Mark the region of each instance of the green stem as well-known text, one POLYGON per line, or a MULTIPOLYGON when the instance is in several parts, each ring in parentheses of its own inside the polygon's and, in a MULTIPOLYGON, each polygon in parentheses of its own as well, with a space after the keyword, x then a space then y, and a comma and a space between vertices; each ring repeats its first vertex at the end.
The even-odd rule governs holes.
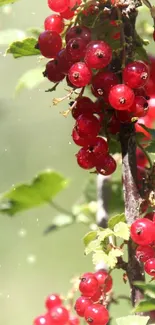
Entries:
POLYGON ((49 203, 51 207, 58 211, 59 212, 70 216, 74 219, 75 219, 75 215, 70 211, 62 207, 58 204, 52 201, 49 202, 49 203))
POLYGON ((151 170, 153 166, 152 161, 150 157, 146 151, 143 147, 138 141, 137 144, 140 149, 145 155, 148 161, 149 161, 150 166, 151 170))

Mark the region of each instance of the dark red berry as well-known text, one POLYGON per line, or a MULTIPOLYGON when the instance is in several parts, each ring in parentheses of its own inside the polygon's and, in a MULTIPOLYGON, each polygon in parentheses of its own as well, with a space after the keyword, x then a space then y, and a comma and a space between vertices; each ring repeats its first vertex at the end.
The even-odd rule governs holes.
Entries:
POLYGON ((49 30, 42 32, 39 36, 38 42, 39 48, 41 52, 41 53, 44 57, 51 58, 55 58, 58 53, 60 50, 62 46, 62 42, 61 37, 57 32, 53 31, 47 31, 49 30))
POLYGON ((130 232, 132 240, 137 244, 142 245, 148 245, 152 243, 155 237, 155 226, 153 222, 151 220, 143 218, 140 218, 133 222, 133 223, 131 226, 130 232))
POLYGON ((90 29, 84 26, 75 26, 73 27, 68 29, 66 33, 66 42, 67 44, 70 39, 79 37, 83 39, 82 40, 86 43, 84 44, 88 44, 90 42, 91 38, 91 33, 90 29))
POLYGON ((66 53, 69 60, 69 58, 74 62, 76 62, 83 58, 84 58, 86 46, 85 42, 82 38, 78 37, 80 38, 74 38, 69 40, 66 47, 66 53))
POLYGON ((135 98, 134 93, 131 88, 123 84, 119 84, 112 87, 109 93, 109 99, 110 105, 114 108, 118 110, 125 110, 129 109, 132 105, 134 101, 135 98))
POLYGON ((149 107, 147 100, 144 97, 140 96, 135 96, 135 98, 133 104, 130 108, 130 110, 135 117, 143 117, 147 114, 149 107))
POLYGON ((50 9, 56 12, 61 12, 59 13, 66 11, 69 6, 69 0, 48 0, 48 5, 50 9))
POLYGON ((144 267, 146 273, 152 276, 155 276, 155 258, 151 258, 147 260, 144 267))
POLYGON ((108 99, 108 95, 110 90, 113 86, 118 84, 119 81, 117 76, 113 73, 109 71, 105 72, 100 72, 96 74, 93 78, 92 83, 92 91, 94 95, 94 96, 99 97, 103 97, 103 99, 108 99))
POLYGON ((94 137, 98 135, 100 128, 100 122, 97 118, 97 117, 90 114, 82 114, 77 118, 76 123, 77 130, 79 134, 80 135, 82 136, 87 135, 91 135, 91 137, 94 137))
POLYGON ((146 155, 143 153, 143 151, 138 148, 136 150, 136 155, 137 165, 139 165, 139 166, 144 168, 144 166, 145 168, 148 162, 146 155))
POLYGON ((105 176, 110 175, 115 172, 116 168, 117 167, 116 162, 112 156, 108 155, 104 156, 101 156, 96 162, 96 164, 95 162, 97 172, 105 176))
POLYGON ((74 127, 72 133, 72 138, 76 145, 84 147, 89 145, 90 142, 91 144, 92 138, 90 135, 86 135, 83 137, 78 134, 76 127, 74 127))
POLYGON ((124 123, 131 123, 131 119, 132 119, 131 113, 127 110, 124 110, 120 111, 122 110, 117 110, 116 112, 116 116, 119 121, 119 122, 124 123))
POLYGON ((88 324, 93 325, 106 325, 108 323, 109 319, 109 313, 108 311, 103 305, 99 304, 95 304, 88 307, 87 308, 85 312, 85 318, 88 324))
POLYGON ((92 73, 90 69, 88 68, 84 62, 77 62, 71 67, 68 73, 68 76, 71 83, 75 86, 80 88, 85 86, 90 83, 92 77, 92 73))
POLYGON ((147 260, 151 258, 155 258, 155 252, 153 248, 147 245, 148 246, 138 246, 136 250, 136 256, 138 260, 145 263, 147 260))
POLYGON ((100 270, 94 273, 94 274, 98 281, 100 286, 102 287, 104 293, 108 292, 112 289, 113 281, 111 275, 110 275, 104 270, 100 270))
POLYGON ((53 308, 52 309, 50 313, 51 317, 51 323, 55 325, 64 325, 68 323, 69 317, 69 313, 67 309, 65 307, 61 306, 57 306, 53 308))
POLYGON ((73 61, 69 60, 69 58, 67 56, 66 49, 62 49, 61 52, 60 50, 56 58, 57 59, 60 71, 64 74, 67 74, 69 70, 73 64, 73 61))
POLYGON ((149 77, 149 69, 147 65, 144 62, 140 61, 135 61, 131 63, 130 63, 124 68, 123 73, 123 79, 126 84, 131 88, 138 88, 143 87, 146 83, 149 77))
POLYGON ((93 41, 89 43, 87 47, 85 57, 84 59, 89 68, 101 69, 102 68, 106 67, 110 62, 112 58, 112 50, 111 48, 106 42, 102 41, 93 41))
POLYGON ((155 29, 153 32, 153 39, 155 42, 155 29))
POLYGON ((117 119, 116 115, 113 114, 108 124, 108 129, 109 133, 114 134, 116 134, 120 132, 120 123, 119 119, 117 119))
POLYGON ((82 296, 80 297, 76 300, 76 302, 74 307, 76 311, 76 312, 80 317, 84 317, 84 315, 86 308, 92 304, 92 300, 91 302, 90 298, 82 296))
POLYGON ((52 294, 48 296, 45 301, 45 305, 48 310, 50 310, 54 307, 58 306, 62 304, 62 301, 59 295, 55 294, 52 294))
POLYGON ((79 289, 83 296, 84 295, 86 297, 92 297, 96 292, 99 286, 98 282, 96 278, 92 273, 92 275, 88 273, 89 274, 85 273, 81 278, 80 284, 79 285, 79 289))
POLYGON ((46 68, 43 74, 46 77, 52 82, 57 83, 55 82, 59 82, 64 79, 65 75, 61 72, 59 65, 59 63, 57 59, 55 59, 50 61, 46 64, 46 68))
POLYGON ((103 140, 105 139, 101 137, 98 137, 94 138, 90 141, 88 146, 87 147, 87 148, 89 151, 94 153, 95 159, 95 160, 100 158, 101 156, 106 155, 107 155, 108 151, 108 145, 106 140, 103 140))
POLYGON ((49 16, 45 19, 44 24, 45 30, 47 30, 56 31, 59 35, 63 30, 65 25, 64 24, 63 18, 59 15, 55 15, 57 14, 49 16))
POLYGON ((84 97, 80 97, 77 99, 77 103, 76 105, 72 110, 72 115, 74 119, 76 119, 82 114, 87 114, 96 112, 95 108, 95 104, 93 102, 89 97, 83 96, 84 97))
MULTIPOLYGON (((88 150, 86 149, 88 148, 81 148, 77 154, 76 153, 77 162, 80 167, 84 169, 91 169, 95 166, 94 161, 94 154, 88 150)), ((89 296, 87 295, 83 293, 84 295, 89 296)))

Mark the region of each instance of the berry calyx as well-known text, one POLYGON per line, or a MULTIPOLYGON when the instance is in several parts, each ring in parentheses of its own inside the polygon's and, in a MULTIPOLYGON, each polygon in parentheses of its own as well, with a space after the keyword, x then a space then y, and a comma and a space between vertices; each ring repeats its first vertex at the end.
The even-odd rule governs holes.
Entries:
POLYGON ((56 31, 59 35, 63 30, 65 25, 64 24, 63 18, 59 15, 55 15, 57 14, 49 16, 45 19, 44 24, 45 30, 47 30, 56 31))
POLYGON ((144 262, 145 263, 148 259, 153 258, 155 258, 155 253, 154 249, 150 246, 146 245, 148 246, 138 246, 136 250, 136 257, 140 262, 144 262))
POLYGON ((82 296, 80 297, 76 300, 76 302, 74 308, 75 309, 77 314, 81 317, 84 317, 85 311, 88 306, 92 305, 92 300, 91 302, 90 298, 82 296))
POLYGON ((129 109, 132 105, 134 101, 135 97, 134 93, 131 88, 123 84, 119 84, 112 87, 109 93, 109 101, 111 106, 117 110, 125 110, 129 109))
POLYGON ((155 258, 151 258, 147 260, 144 267, 146 273, 152 276, 155 276, 155 258))
POLYGON ((92 273, 92 275, 88 273, 88 274, 85 273, 81 278, 80 284, 79 285, 79 289, 83 296, 84 295, 86 297, 91 297, 95 294, 98 289, 99 286, 98 281, 94 275, 92 273))
POLYGON ((148 245, 152 243, 155 237, 155 226, 153 222, 151 220, 143 218, 140 218, 133 222, 133 223, 131 226, 130 232, 132 240, 137 244, 142 245, 148 245))
POLYGON ((45 304, 46 307, 49 311, 54 307, 58 306, 62 304, 62 301, 59 295, 55 294, 53 294, 49 295, 46 299, 45 304))
POLYGON ((57 33, 58 32, 52 31, 47 30, 43 32, 39 35, 38 42, 39 48, 42 55, 47 58, 55 58, 58 53, 61 50, 62 44, 61 36, 57 33))
POLYGON ((106 325, 108 323, 109 319, 109 313, 108 311, 103 305, 99 304, 95 304, 88 307, 87 308, 85 312, 85 317, 86 321, 88 324, 99 325, 106 325))
POLYGON ((123 79, 125 84, 132 88, 138 88, 143 87, 146 83, 149 77, 149 69, 147 65, 144 62, 140 61, 135 61, 131 63, 130 63, 124 68, 123 73, 123 79))
POLYGON ((73 62, 77 62, 78 61, 84 57, 85 53, 86 44, 83 39, 79 37, 80 38, 74 38, 69 40, 66 47, 66 51, 67 57, 71 59, 73 62))
POLYGON ((99 97, 103 97, 103 99, 107 101, 109 92, 110 90, 113 86, 118 84, 118 77, 112 72, 109 71, 105 72, 100 72, 96 74, 93 78, 92 83, 92 91, 94 95, 94 96, 99 97))
POLYGON ((111 275, 107 273, 107 272, 103 270, 100 270, 94 273, 94 274, 98 281, 99 285, 103 288, 103 292, 105 293, 109 292, 112 288, 113 282, 111 275))
POLYGON ((103 41, 91 41, 87 46, 84 60, 90 69, 91 68, 100 69, 106 67, 110 62, 112 58, 112 51, 111 47, 105 42, 103 41))
POLYGON ((84 62, 78 62, 73 65, 72 66, 69 71, 68 74, 69 81, 75 86, 80 88, 85 86, 90 83, 92 77, 92 73, 91 71, 84 62))

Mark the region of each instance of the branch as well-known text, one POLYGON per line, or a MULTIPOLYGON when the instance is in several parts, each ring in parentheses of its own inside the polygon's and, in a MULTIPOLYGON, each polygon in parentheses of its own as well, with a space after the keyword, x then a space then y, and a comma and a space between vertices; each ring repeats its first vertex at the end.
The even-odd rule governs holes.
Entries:
POLYGON ((105 228, 107 227, 108 215, 108 207, 109 193, 107 185, 111 177, 109 176, 104 176, 100 174, 97 177, 97 208, 96 221, 98 226, 105 228))

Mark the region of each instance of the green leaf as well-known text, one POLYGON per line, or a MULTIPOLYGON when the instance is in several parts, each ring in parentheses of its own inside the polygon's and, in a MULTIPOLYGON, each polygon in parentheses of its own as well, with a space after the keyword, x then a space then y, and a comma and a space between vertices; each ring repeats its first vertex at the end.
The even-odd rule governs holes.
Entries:
POLYGON ((37 41, 36 39, 31 37, 32 38, 27 38, 22 41, 17 41, 12 43, 7 50, 7 53, 13 54, 14 58, 18 58, 22 57, 27 56, 39 55, 40 53, 41 52, 37 49, 35 47, 37 43, 37 41))
POLYGON ((123 213, 121 214, 119 214, 115 216, 113 216, 109 219, 108 223, 108 227, 111 229, 113 229, 115 225, 119 223, 120 222, 125 222, 125 214, 123 213))
POLYGON ((22 76, 18 81, 18 82, 15 89, 17 94, 18 93, 23 89, 25 88, 29 89, 32 89, 36 87, 41 83, 45 81, 45 79, 43 75, 43 72, 44 68, 40 67, 37 68, 29 70, 25 73, 22 76))
POLYGON ((145 295, 147 295, 151 297, 151 298, 155 298, 155 284, 149 283, 148 284, 144 282, 140 282, 136 281, 138 282, 134 282, 134 285, 139 288, 145 292, 145 295))
POLYGON ((101 249, 100 242, 100 240, 98 239, 94 239, 96 240, 91 241, 87 246, 85 249, 85 255, 87 255, 91 253, 91 252, 95 252, 101 249))
POLYGON ((103 252, 104 251, 100 249, 100 250, 95 251, 94 255, 93 253, 92 261, 94 265, 96 265, 100 263, 101 261, 105 263, 106 264, 108 264, 108 256, 107 254, 103 252))
POLYGON ((97 231, 92 231, 88 233, 84 236, 83 240, 85 247, 87 247, 89 243, 95 240, 97 235, 97 231))
POLYGON ((44 232, 44 234, 48 234, 53 231, 60 229, 58 228, 63 228, 72 224, 73 224, 74 221, 72 216, 66 215, 62 215, 64 214, 60 215, 59 215, 54 218, 52 224, 49 226, 47 228, 44 232))
POLYGON ((155 309, 155 299, 147 298, 147 300, 144 300, 140 301, 140 303, 134 308, 133 312, 147 312, 151 311, 155 309))
POLYGON ((16 29, 8 29, 4 30, 1 30, 0 33, 0 45, 8 45, 13 42, 16 41, 20 41, 24 39, 26 35, 24 31, 16 29))
POLYGON ((101 241, 99 242, 106 240, 104 239, 114 234, 112 230, 108 228, 105 229, 98 232, 98 239, 101 241))
POLYGON ((114 235, 117 237, 119 237, 125 240, 129 240, 130 236, 129 226, 125 223, 123 222, 119 222, 119 223, 115 225, 114 230, 114 235))
POLYGON ((11 4, 15 3, 15 2, 19 0, 0 0, 0 6, 11 4))
POLYGON ((134 58, 134 60, 136 60, 149 61, 147 53, 144 47, 140 46, 137 46, 134 52, 135 53, 134 58))
POLYGON ((107 254, 100 249, 101 250, 96 250, 94 254, 93 255, 93 259, 92 257, 93 263, 94 265, 95 263, 95 265, 101 262, 102 261, 106 264, 112 269, 116 266, 117 262, 117 257, 119 257, 123 255, 123 251, 119 249, 116 249, 112 248, 109 253, 110 254, 107 254))
POLYGON ((1 196, 0 205, 0 211, 7 214, 12 216, 18 212, 32 208, 36 207, 42 204, 48 203, 62 190, 67 186, 68 182, 63 176, 56 172, 51 170, 46 170, 34 178, 30 184, 24 184, 18 185, 13 188, 9 191, 1 196))
POLYGON ((144 316, 132 315, 134 316, 129 316, 123 317, 116 319, 116 321, 117 325, 146 325, 149 319, 149 317, 148 316, 144 316))

